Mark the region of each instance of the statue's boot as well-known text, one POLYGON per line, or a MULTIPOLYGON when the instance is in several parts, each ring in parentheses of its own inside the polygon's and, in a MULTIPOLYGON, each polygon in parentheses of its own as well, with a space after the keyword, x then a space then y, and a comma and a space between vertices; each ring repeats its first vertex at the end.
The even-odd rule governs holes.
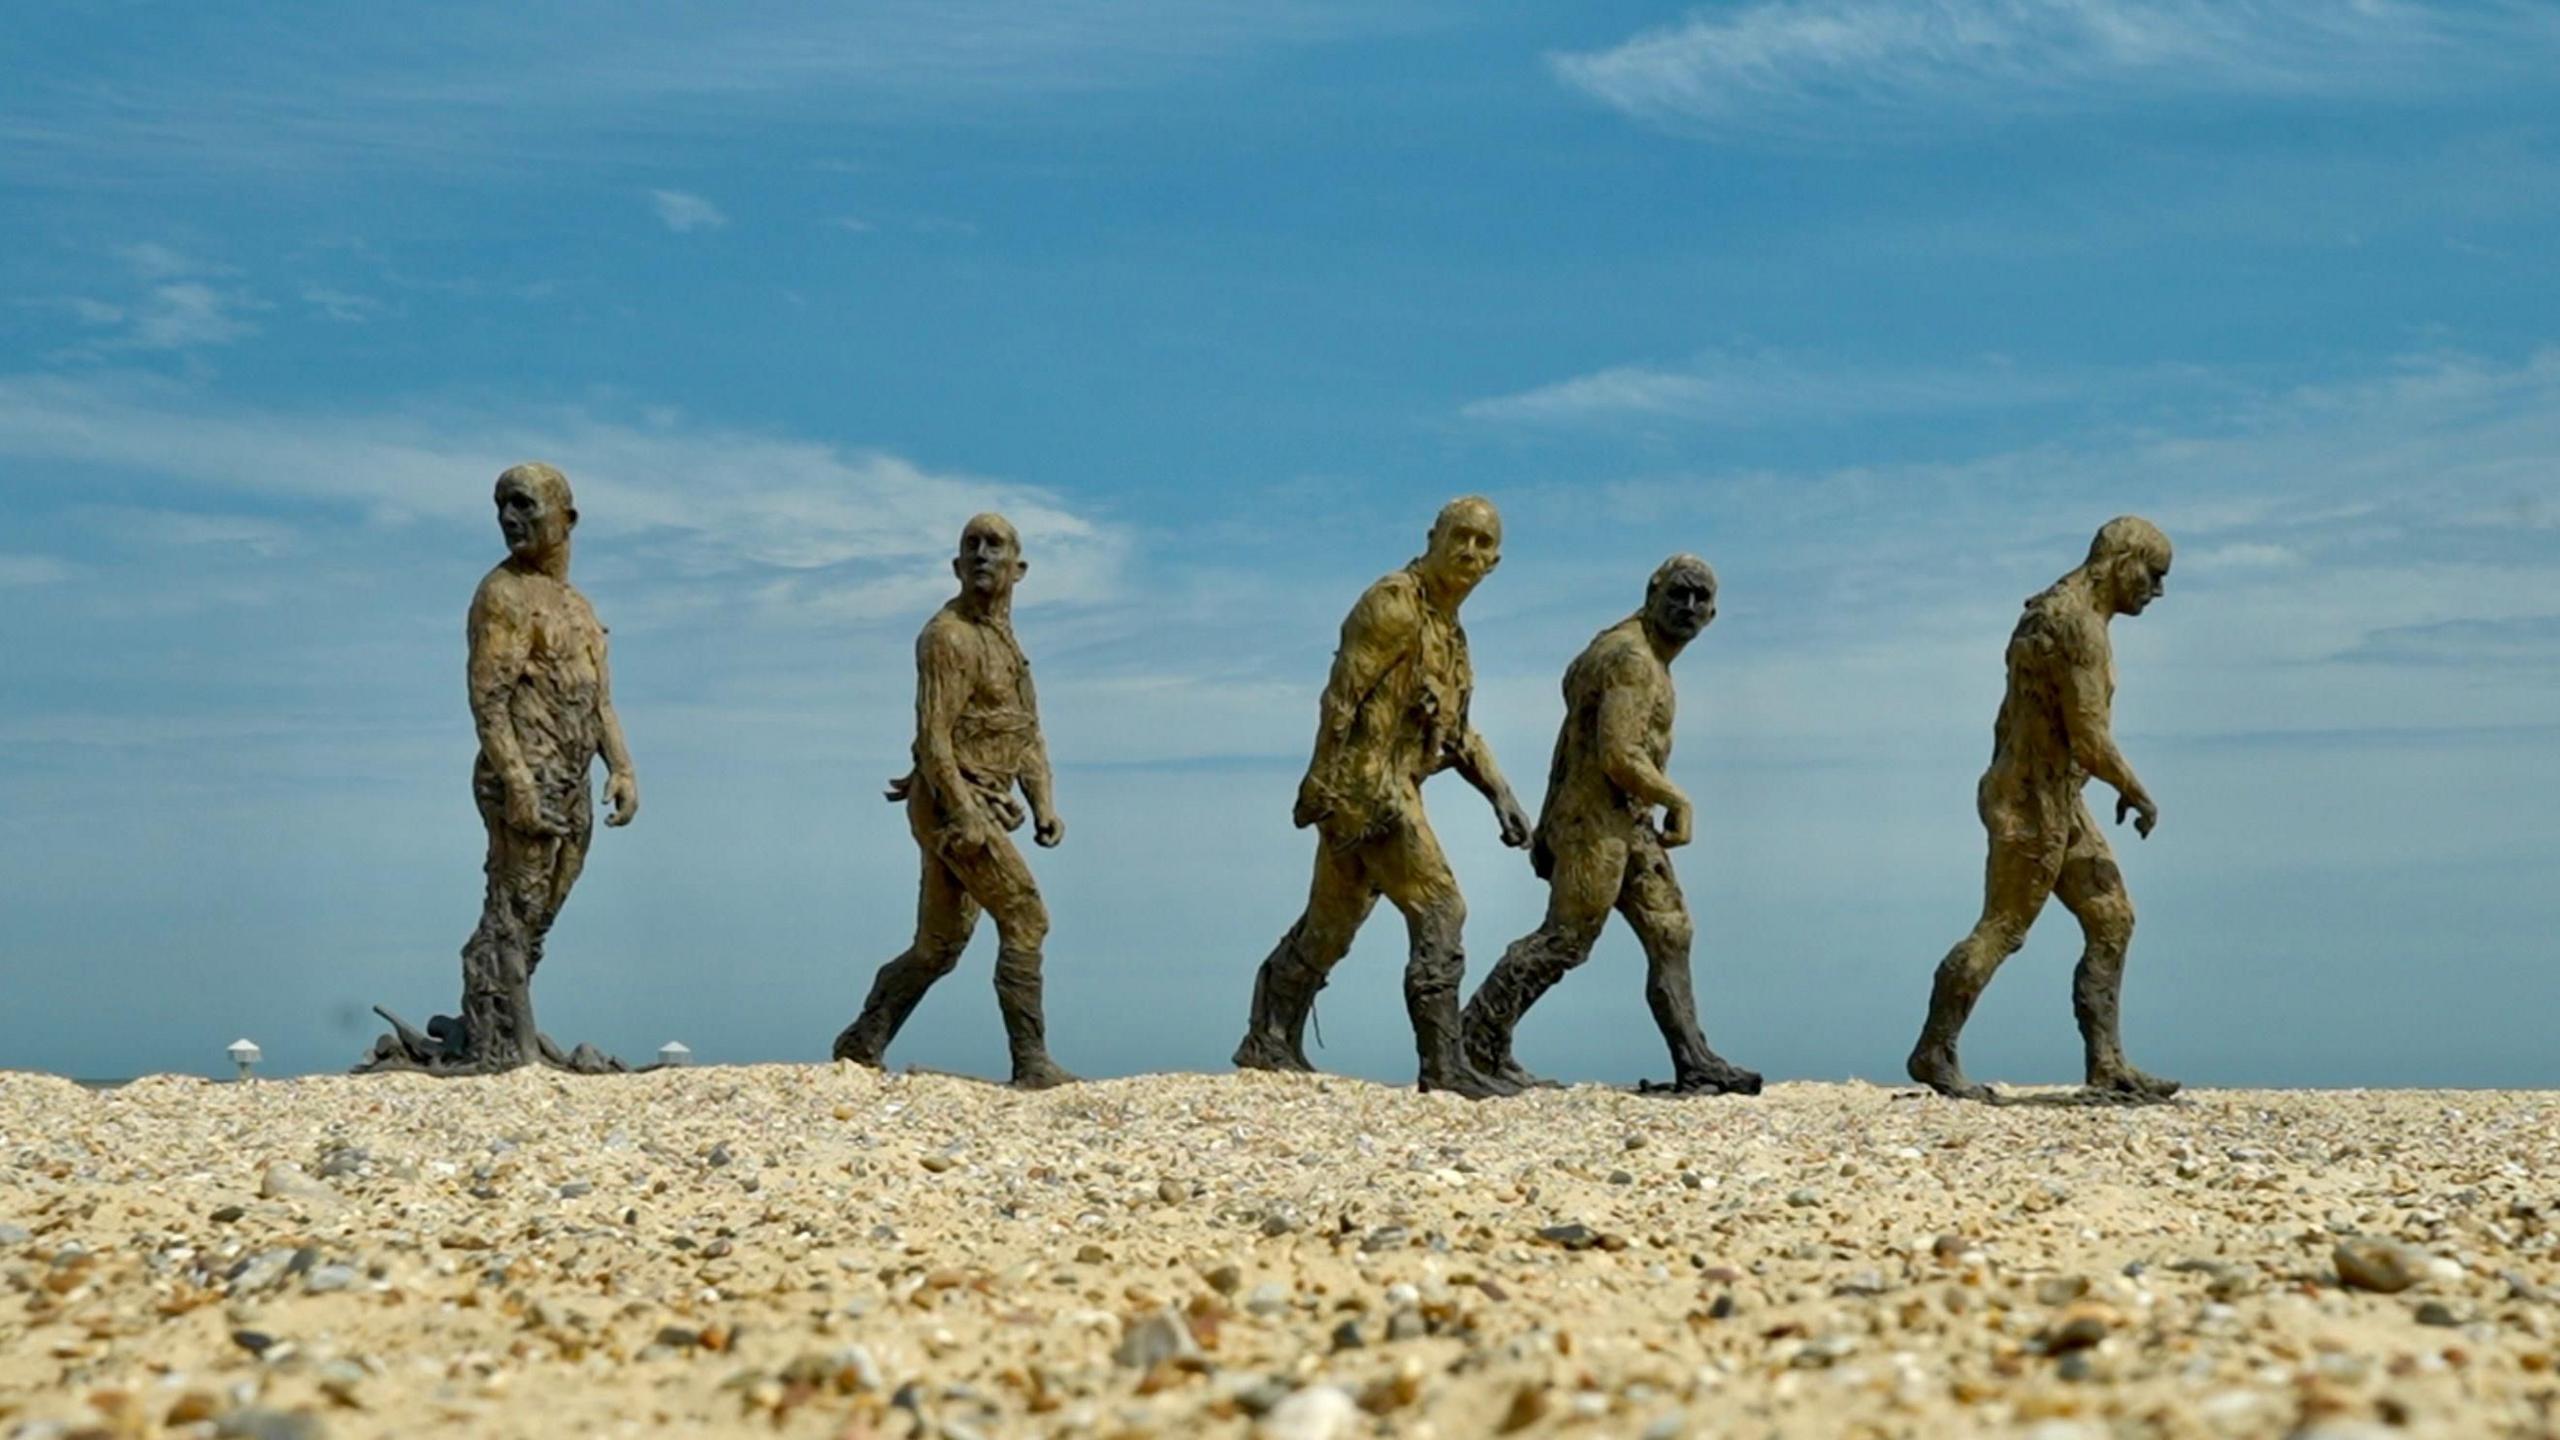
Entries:
POLYGON ((1045 1089, 1078 1082, 1081 1078, 1056 1063, 1046 1047, 1040 952, 1005 949, 999 953, 996 969, 996 988, 1000 1011, 1007 1034, 1012 1069, 1011 1084, 1022 1090, 1045 1089))
POLYGON ((1407 985, 1408 1012, 1415 1030, 1419 1062, 1419 1088, 1425 1092, 1446 1092, 1472 1099, 1501 1098, 1520 1094, 1522 1087, 1483 1071, 1468 1062, 1463 1041, 1463 1025, 1453 977, 1448 985, 1407 985))
POLYGON ((1231 1059, 1238 1068, 1313 1074, 1317 1070, 1303 1050, 1304 1033, 1324 977, 1305 964, 1299 953, 1300 927, 1294 926, 1257 971, 1247 1031, 1231 1059))
POLYGON ((932 986, 950 968, 924 962, 912 948, 879 970, 860 1015, 836 1037, 831 1051, 834 1059, 851 1061, 872 1068, 884 1068, 886 1049, 932 986))

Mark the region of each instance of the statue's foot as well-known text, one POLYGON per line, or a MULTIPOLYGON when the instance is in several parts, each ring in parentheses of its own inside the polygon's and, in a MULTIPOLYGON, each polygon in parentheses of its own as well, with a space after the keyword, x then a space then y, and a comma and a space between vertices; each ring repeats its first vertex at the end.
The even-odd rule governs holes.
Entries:
POLYGON ((1763 1090, 1763 1077, 1759 1074, 1717 1059, 1713 1064, 1681 1070, 1669 1085, 1640 1082, 1639 1093, 1682 1096, 1757 1095, 1763 1090))
POLYGON ((1284 1041, 1259 1029, 1248 1032, 1231 1058, 1237 1068, 1285 1073, 1317 1073, 1316 1068, 1304 1056, 1284 1041))
POLYGON ((1487 1031, 1469 1029, 1464 1046, 1465 1061, 1469 1067, 1518 1093, 1533 1089, 1563 1089, 1562 1083, 1528 1072, 1510 1052, 1507 1043, 1492 1042, 1487 1031))
POLYGON ((1952 1051, 1941 1051, 1925 1046, 1915 1049, 1905 1066, 1911 1079, 1948 1098, 1995 1103, 1999 1097, 1990 1086, 1971 1081, 1965 1076, 1952 1051))
POLYGON ((2090 1070, 2086 1088, 2095 1094, 2137 1103, 2165 1101, 2176 1095, 2182 1088, 2179 1081, 2151 1075, 2129 1065, 2090 1070))
POLYGON ((1013 1088, 1029 1091, 1044 1090, 1081 1082, 1082 1077, 1070 1072, 1044 1054, 1033 1059, 1015 1063, 1010 1083, 1013 1088))
POLYGON ((1521 1087, 1501 1077, 1462 1064, 1452 1068, 1435 1072, 1427 1070, 1420 1076, 1419 1089, 1426 1093, 1449 1093, 1476 1100, 1513 1097, 1521 1093, 1521 1087))
POLYGON ((849 1061, 873 1069, 885 1069, 885 1055, 881 1048, 857 1034, 858 1025, 848 1028, 835 1039, 831 1051, 832 1059, 840 1061, 849 1061))

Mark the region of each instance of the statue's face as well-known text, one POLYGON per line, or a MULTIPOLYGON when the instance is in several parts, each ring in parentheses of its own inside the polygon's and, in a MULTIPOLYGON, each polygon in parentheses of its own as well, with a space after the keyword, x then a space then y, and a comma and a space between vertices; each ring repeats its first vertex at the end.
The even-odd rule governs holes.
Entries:
POLYGON ((554 550, 566 542, 575 513, 539 486, 511 477, 499 480, 495 494, 498 523, 511 554, 521 558, 532 558, 554 550))
POLYGON ((2127 556, 2115 565, 2118 593, 2115 601, 2118 613, 2136 617, 2164 593, 2170 563, 2166 557, 2127 556))
POLYGON ((1653 589, 1648 602, 1649 618, 1655 630, 1678 643, 1687 643, 1704 630, 1715 619, 1717 604, 1716 580, 1710 575, 1686 568, 1676 571, 1653 589))
POLYGON ((1490 505, 1480 502, 1459 502, 1445 511, 1430 534, 1425 567, 1462 596, 1472 591, 1499 562, 1502 533, 1500 518, 1490 505))
POLYGON ((970 591, 984 598, 995 598, 1009 593, 1028 568, 1020 557, 1018 541, 1012 536, 992 527, 973 527, 964 534, 954 564, 955 573, 970 591))

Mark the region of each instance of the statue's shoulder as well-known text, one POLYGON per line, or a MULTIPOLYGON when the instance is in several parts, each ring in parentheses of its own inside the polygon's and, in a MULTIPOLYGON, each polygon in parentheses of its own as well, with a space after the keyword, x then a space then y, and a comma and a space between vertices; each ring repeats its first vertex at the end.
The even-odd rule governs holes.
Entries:
POLYGON ((957 610, 956 604, 946 604, 933 615, 920 630, 917 641, 918 657, 964 655, 974 649, 976 638, 974 624, 957 610))
POLYGON ((488 572, 474 592, 470 613, 475 623, 486 619, 520 616, 528 609, 527 577, 503 562, 488 572))
POLYGON ((2093 609, 2059 583, 2027 600, 2012 637, 2011 650, 2071 660, 2082 658, 2105 648, 2105 627, 2093 609))
POLYGON ((1366 588, 1344 621, 1345 634, 1406 630, 1418 623, 1422 594, 1419 579, 1408 569, 1401 569, 1383 576, 1366 588))

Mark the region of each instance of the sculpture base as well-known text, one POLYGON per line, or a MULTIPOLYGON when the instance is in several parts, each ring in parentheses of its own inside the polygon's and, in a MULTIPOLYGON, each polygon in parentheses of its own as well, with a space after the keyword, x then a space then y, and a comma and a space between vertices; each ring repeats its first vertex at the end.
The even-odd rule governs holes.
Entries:
MULTIPOLYGON (((366 1057, 351 1070, 356 1074, 403 1072, 452 1077, 500 1073, 530 1062, 497 1059, 475 1053, 463 1021, 456 1016, 433 1015, 423 1033, 380 1005, 373 1010, 392 1027, 392 1033, 377 1038, 366 1057)), ((565 1052, 547 1035, 537 1033, 540 1063, 552 1068, 580 1074, 635 1073, 633 1067, 585 1042, 565 1052)))

